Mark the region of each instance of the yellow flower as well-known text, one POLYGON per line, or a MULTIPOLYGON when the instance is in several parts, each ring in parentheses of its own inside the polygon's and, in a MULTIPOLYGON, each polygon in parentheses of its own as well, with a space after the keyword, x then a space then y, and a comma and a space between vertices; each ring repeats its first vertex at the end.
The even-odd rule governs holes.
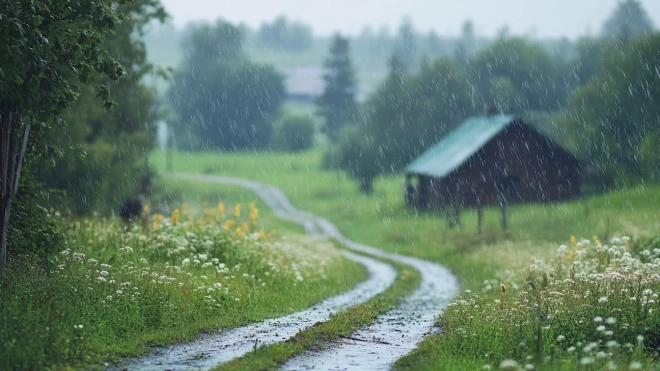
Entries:
POLYGON ((225 205, 223 203, 219 203, 217 207, 218 211, 219 214, 223 216, 224 216, 225 212, 225 205))
POLYGON ((568 259, 566 260, 572 260, 574 256, 574 251, 569 251, 569 253, 568 253, 566 258, 568 259))
POLYGON ((146 203, 143 207, 143 214, 142 212, 143 217, 146 217, 148 214, 149 209, 149 205, 147 204, 146 203))
POLYGON ((612 268, 616 268, 616 263, 614 259, 611 259, 611 266, 612 268))
POLYGON ((506 285, 502 284, 501 285, 501 292, 504 293, 505 293, 507 289, 506 285))
POLYGON ((235 233, 240 237, 243 237, 243 232, 241 228, 240 227, 235 229, 235 233))
POLYGON ((261 239, 265 238, 265 232, 262 228, 259 232, 259 238, 261 239))
POLYGON ((226 220, 224 224, 224 228, 225 230, 229 230, 234 223, 234 221, 232 220, 226 220))
POLYGON ((236 205, 235 206, 234 211, 234 215, 236 218, 240 217, 241 209, 241 205, 240 203, 236 205))
POLYGON ((188 213, 188 205, 187 203, 183 203, 181 207, 182 211, 181 209, 183 215, 187 215, 188 213))
POLYGON ((178 220, 179 214, 179 209, 175 209, 172 215, 171 220, 173 225, 177 225, 176 224, 178 220))
POLYGON ((249 232, 250 228, 248 224, 249 223, 244 222, 241 227, 242 231, 246 233, 249 232))
POLYGON ((571 235, 570 237, 570 241, 573 246, 576 246, 576 239, 574 235, 571 235))
POLYGON ((153 224, 153 230, 155 231, 159 230, 158 229, 159 224, 157 220, 156 222, 154 219, 153 224))

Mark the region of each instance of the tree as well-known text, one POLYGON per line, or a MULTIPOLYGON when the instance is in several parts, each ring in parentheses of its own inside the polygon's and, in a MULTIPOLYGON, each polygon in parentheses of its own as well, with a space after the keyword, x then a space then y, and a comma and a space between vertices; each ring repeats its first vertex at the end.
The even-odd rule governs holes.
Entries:
POLYGON ((315 129, 314 123, 309 116, 286 114, 278 120, 276 124, 275 141, 276 147, 282 148, 292 152, 302 151, 312 147, 314 141, 315 129))
POLYGON ((396 50, 396 52, 407 70, 411 70, 416 67, 417 48, 416 41, 416 37, 411 20, 407 17, 403 19, 403 20, 398 32, 398 44, 396 50))
POLYGON ((359 132, 353 135, 349 142, 351 150, 340 151, 342 156, 359 156, 359 158, 343 158, 339 161, 355 177, 360 181, 363 192, 370 192, 373 181, 378 174, 398 171, 432 145, 464 119, 475 112, 474 100, 466 83, 467 78, 464 72, 449 58, 440 58, 416 75, 407 74, 403 65, 396 53, 390 58, 388 75, 383 84, 370 96, 365 104, 365 120, 358 126, 359 132))
POLYGON ((74 151, 65 151, 57 160, 58 166, 46 172, 42 178, 48 188, 63 190, 67 196, 68 205, 78 214, 83 214, 95 209, 102 209, 112 205, 115 211, 120 201, 135 197, 139 191, 148 193, 148 189, 141 189, 142 180, 149 179, 141 160, 153 146, 155 135, 155 123, 158 118, 154 93, 141 82, 145 76, 155 72, 147 60, 145 45, 137 36, 143 33, 145 27, 155 20, 164 21, 167 13, 157 0, 137 0, 119 6, 118 11, 128 17, 116 27, 113 33, 108 35, 101 46, 113 57, 126 67, 126 76, 117 82, 102 79, 112 92, 118 104, 112 113, 93 104, 94 97, 93 90, 89 85, 81 87, 79 99, 61 115, 69 125, 50 134, 50 142, 61 149, 78 147, 86 155, 83 159, 74 151))
POLYGON ((201 25, 192 28, 184 41, 187 59, 184 64, 174 76, 173 87, 169 93, 170 102, 177 116, 171 125, 179 140, 177 144, 180 148, 233 150, 263 148, 269 144, 272 135, 274 119, 278 113, 285 94, 283 78, 272 66, 256 64, 249 60, 242 48, 242 32, 236 27, 223 21, 218 21, 215 26, 201 25))
POLYGON ((272 24, 263 24, 257 33, 260 40, 265 46, 285 51, 294 52, 299 52, 309 49, 313 40, 312 30, 309 26, 299 23, 289 23, 285 16, 280 16, 274 20, 272 24))
POLYGON ((563 107, 566 103, 568 92, 561 67, 556 64, 550 54, 543 47, 520 38, 500 38, 478 53, 470 60, 469 69, 480 91, 484 94, 485 104, 491 104, 497 101, 498 97, 492 94, 498 90, 494 85, 505 77, 523 99, 516 104, 512 109, 518 112, 522 112, 530 110, 553 111, 563 107))
POLYGON ((586 84, 595 76, 599 73, 599 59, 603 46, 603 42, 599 39, 587 36, 579 39, 575 45, 576 56, 569 64, 569 69, 576 86, 581 86, 586 84))
POLYGON ((474 28, 474 24, 469 19, 463 23, 462 29, 462 33, 460 38, 457 42, 454 57, 457 63, 464 65, 468 63, 470 56, 474 51, 476 42, 474 28))
POLYGON ((338 134, 341 128, 356 121, 357 105, 355 100, 356 88, 354 73, 351 64, 349 52, 349 40, 336 33, 333 39, 330 51, 330 56, 326 59, 325 66, 325 73, 323 77, 325 83, 325 87, 322 95, 317 98, 316 103, 320 115, 324 120, 324 131, 332 142, 336 142, 338 138, 338 134))
POLYGON ((619 43, 628 44, 637 37, 640 33, 653 31, 654 27, 653 23, 644 9, 638 0, 626 0, 618 3, 617 7, 608 19, 603 26, 602 35, 606 40, 613 41, 619 43))
POLYGON ((624 185, 639 179, 660 179, 657 165, 660 161, 656 145, 660 136, 660 129, 657 124, 660 120, 660 76, 657 72, 660 68, 660 32, 640 36, 627 48, 621 51, 611 50, 600 59, 600 72, 591 82, 576 91, 571 98, 564 120, 567 132, 574 134, 568 137, 572 146, 583 158, 588 159, 595 170, 593 181, 598 185, 606 188, 624 185))
MULTIPOLYGON (((97 74, 103 74, 115 80, 124 75, 124 70, 120 64, 105 52, 101 45, 105 36, 121 21, 114 8, 114 2, 103 0, 92 0, 81 2, 72 2, 65 0, 55 0, 35 2, 26 0, 0 2, 0 17, 2 21, 0 31, 0 94, 0 181, 1 185, 0 206, 0 269, 6 266, 6 243, 12 201, 17 194, 23 160, 26 152, 33 152, 29 147, 30 129, 38 137, 51 130, 58 123, 57 115, 78 96, 77 82, 95 82, 97 74)), ((98 94, 107 108, 114 104, 109 99, 109 90, 103 85, 98 85, 98 94)), ((35 150, 35 154, 49 157, 48 151, 43 148, 35 150)))

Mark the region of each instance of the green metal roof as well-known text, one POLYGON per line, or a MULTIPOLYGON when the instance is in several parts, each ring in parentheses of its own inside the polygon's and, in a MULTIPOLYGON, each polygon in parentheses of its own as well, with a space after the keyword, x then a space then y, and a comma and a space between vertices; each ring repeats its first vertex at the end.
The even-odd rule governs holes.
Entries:
POLYGON ((490 116, 474 117, 470 118, 445 137, 438 143, 426 151, 419 157, 405 167, 405 172, 441 178, 447 175, 461 165, 472 155, 481 149, 486 143, 517 118, 511 115, 494 115, 490 116))

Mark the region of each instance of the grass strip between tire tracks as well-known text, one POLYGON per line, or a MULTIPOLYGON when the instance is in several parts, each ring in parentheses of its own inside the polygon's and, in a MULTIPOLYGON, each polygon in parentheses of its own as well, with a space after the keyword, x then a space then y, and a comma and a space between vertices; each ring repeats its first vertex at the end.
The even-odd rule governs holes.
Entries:
POLYGON ((392 309, 407 295, 411 294, 421 281, 421 277, 418 271, 407 265, 384 259, 383 261, 394 266, 398 273, 396 280, 388 289, 366 302, 339 312, 329 320, 325 322, 319 322, 301 331, 287 341, 261 347, 253 352, 224 364, 214 369, 219 371, 232 370, 265 370, 273 368, 306 351, 325 342, 348 336, 360 327, 370 325, 377 316, 392 309))

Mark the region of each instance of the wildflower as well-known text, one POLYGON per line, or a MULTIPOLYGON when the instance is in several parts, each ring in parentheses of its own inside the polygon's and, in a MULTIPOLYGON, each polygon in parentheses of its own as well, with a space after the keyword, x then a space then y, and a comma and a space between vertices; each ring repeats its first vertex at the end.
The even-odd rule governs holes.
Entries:
POLYGON ((110 301, 114 298, 110 295, 108 295, 106 298, 106 300, 110 301))
POLYGON ((240 204, 236 204, 234 210, 234 215, 236 218, 240 217, 241 209, 241 204, 239 203, 240 204))
POLYGON ((123 291, 121 290, 117 290, 116 293, 118 295, 122 295, 123 293, 123 291))
POLYGON ((588 365, 593 363, 594 362, 594 358, 590 357, 584 357, 580 359, 579 363, 582 365, 588 365))
POLYGON ((635 361, 634 361, 630 363, 628 367, 629 370, 637 370, 642 369, 642 365, 641 362, 635 361))
POLYGON ((141 258, 140 257, 139 262, 146 265, 147 264, 148 264, 147 260, 145 258, 141 258))
POLYGON ((120 248, 119 250, 120 252, 129 253, 133 252, 133 249, 129 246, 125 246, 124 248, 120 248))
POLYGON ((564 335, 561 335, 557 336, 556 340, 559 342, 561 342, 565 340, 565 336, 564 335))
POLYGON ((217 207, 218 213, 223 216, 224 216, 225 212, 225 205, 223 203, 219 203, 217 207))
POLYGON ((575 236, 573 235, 570 236, 570 241, 573 246, 576 246, 577 245, 575 236))
POLYGON ((176 225, 177 221, 178 221, 179 213, 179 209, 175 209, 171 217, 171 219, 172 225, 176 225))
POLYGON ((149 207, 149 205, 148 204, 144 204, 143 207, 142 216, 145 217, 148 215, 149 207))
POLYGON ((101 264, 100 267, 105 269, 109 269, 112 268, 110 265, 106 264, 101 264))
POLYGON ((608 301, 607 297, 606 296, 602 296, 604 297, 599 298, 598 302, 600 303, 604 303, 608 301))
POLYGON ((605 326, 601 325, 596 328, 596 329, 598 332, 602 332, 606 330, 605 326))
POLYGON ((500 363, 499 368, 505 370, 518 370, 519 367, 517 361, 516 361, 512 359, 505 359, 500 363))
POLYGON ((106 278, 102 277, 97 277, 97 280, 100 282, 105 282, 107 281, 106 278))
POLYGON ((574 352, 576 350, 575 346, 570 346, 572 347, 567 348, 567 352, 574 352))
POLYGON ((616 322, 616 318, 612 317, 608 317, 605 322, 608 324, 615 324, 616 322))
POLYGON ((599 323, 603 321, 603 318, 599 316, 595 317, 593 320, 594 322, 599 323))
POLYGON ((506 285, 502 284, 501 283, 500 289, 501 287, 501 292, 504 293, 505 293, 507 289, 506 285))
POLYGON ((643 335, 639 334, 641 335, 638 335, 636 339, 638 343, 642 344, 640 343, 642 343, 644 339, 643 335))

